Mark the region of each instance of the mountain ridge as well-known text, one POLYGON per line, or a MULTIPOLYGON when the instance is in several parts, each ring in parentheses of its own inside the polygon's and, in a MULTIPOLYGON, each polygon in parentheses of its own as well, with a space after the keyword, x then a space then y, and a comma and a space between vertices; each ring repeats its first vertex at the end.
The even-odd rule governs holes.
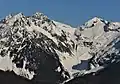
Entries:
POLYGON ((93 72, 95 73, 100 70, 105 68, 107 64, 107 66, 114 62, 119 62, 119 42, 120 36, 119 32, 120 28, 120 23, 114 22, 110 22, 97 17, 95 17, 87 22, 83 25, 78 28, 74 28, 68 25, 58 22, 51 20, 46 16, 43 14, 38 12, 31 16, 24 16, 22 12, 16 15, 12 15, 6 16, 6 18, 0 21, 0 27, 0 70, 7 71, 13 71, 15 74, 31 80, 35 78, 35 80, 46 80, 46 81, 50 80, 55 82, 56 83, 62 83, 62 82, 71 80, 84 74, 88 74, 93 72), (50 74, 54 74, 51 77, 50 74))

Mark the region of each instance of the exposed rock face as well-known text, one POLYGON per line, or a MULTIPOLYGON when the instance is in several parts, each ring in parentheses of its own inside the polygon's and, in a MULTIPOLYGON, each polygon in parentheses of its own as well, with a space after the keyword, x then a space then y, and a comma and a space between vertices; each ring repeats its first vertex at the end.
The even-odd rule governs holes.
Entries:
POLYGON ((49 19, 48 17, 41 13, 37 13, 32 16, 25 16, 21 13, 20 13, 16 15, 10 15, 8 16, 0 22, 0 70, 5 71, 11 71, 15 73, 17 75, 23 77, 27 79, 37 81, 35 82, 45 81, 49 81, 53 83, 62 83, 66 81, 68 81, 85 74, 94 73, 104 68, 112 63, 116 63, 119 62, 119 53, 120 55, 119 43, 120 39, 119 38, 120 23, 110 22, 104 20, 96 17, 89 21, 85 23, 86 24, 79 27, 81 28, 74 28, 68 25, 63 24, 49 19))
MULTIPOLYGON (((32 79, 35 77, 36 79, 34 80, 44 80, 59 81, 67 79, 69 76, 69 74, 66 75, 67 71, 65 71, 63 66, 60 62, 59 56, 58 55, 55 50, 57 50, 61 52, 69 52, 67 53, 71 54, 70 48, 63 45, 62 43, 63 42, 66 40, 65 32, 61 30, 61 34, 62 36, 56 34, 57 32, 55 34, 52 28, 54 28, 54 24, 45 16, 41 14, 37 13, 35 15, 28 18, 23 15, 21 13, 14 16, 10 16, 5 19, 0 25, 0 49, 0 60, 1 66, 0 64, 0 69, 4 71, 12 71, 18 75, 19 75, 31 80, 32 79), (55 42, 54 40, 55 38, 55 42)), ((69 44, 68 43, 64 44, 69 46, 69 44)))

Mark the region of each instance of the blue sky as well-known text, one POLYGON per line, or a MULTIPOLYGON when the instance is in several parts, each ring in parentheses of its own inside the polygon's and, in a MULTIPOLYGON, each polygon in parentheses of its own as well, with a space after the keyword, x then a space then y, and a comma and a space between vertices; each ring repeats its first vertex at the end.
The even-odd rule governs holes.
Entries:
POLYGON ((3 17, 4 17, 10 13, 22 12, 26 15, 31 15, 36 12, 42 12, 48 16, 49 18, 62 22, 69 24, 71 24, 73 26, 77 26, 96 16, 101 17, 108 20, 116 21, 120 21, 120 0, 0 0, 0 18, 3 17))

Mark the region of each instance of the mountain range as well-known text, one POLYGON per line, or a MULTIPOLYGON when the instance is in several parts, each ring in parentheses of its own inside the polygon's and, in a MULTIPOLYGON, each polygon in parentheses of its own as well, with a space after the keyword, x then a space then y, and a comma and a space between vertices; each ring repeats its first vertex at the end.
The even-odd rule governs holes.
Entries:
MULTIPOLYGON (((14 74, 16 76, 20 77, 20 79, 24 79, 28 81, 34 82, 34 84, 38 84, 42 82, 42 84, 63 84, 75 79, 76 78, 83 77, 90 74, 95 75, 103 71, 108 67, 112 65, 113 67, 113 63, 119 63, 120 59, 120 23, 118 22, 114 22, 108 21, 98 17, 94 17, 93 19, 89 20, 82 25, 76 28, 73 27, 69 25, 52 20, 42 13, 37 12, 31 16, 26 16, 22 13, 14 14, 16 15, 11 14, 7 16, 3 19, 0 22, 0 70, 5 72, 14 74)), ((78 84, 76 83, 71 83, 74 84, 78 84)))

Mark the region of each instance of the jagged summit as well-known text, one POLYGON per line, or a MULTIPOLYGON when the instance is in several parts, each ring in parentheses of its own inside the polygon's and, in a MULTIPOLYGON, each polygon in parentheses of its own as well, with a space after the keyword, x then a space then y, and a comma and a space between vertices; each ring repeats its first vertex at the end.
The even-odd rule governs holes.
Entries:
POLYGON ((6 19, 4 20, 8 20, 14 17, 15 18, 19 18, 26 17, 22 14, 24 13, 19 13, 15 14, 10 14, 4 18, 6 19))
POLYGON ((0 22, 0 70, 7 71, 12 71, 17 75, 21 76, 30 80, 35 80, 39 81, 42 80, 51 81, 55 83, 66 81, 79 76, 82 74, 87 74, 92 72, 96 72, 101 69, 104 69, 106 65, 109 65, 114 62, 118 62, 119 60, 119 41, 120 33, 119 35, 120 28, 120 24, 118 23, 110 22, 97 17, 94 18, 85 23, 86 24, 79 27, 81 28, 74 28, 70 26, 50 19, 46 16, 43 14, 38 12, 31 16, 26 16, 22 14, 24 13, 19 13, 14 15, 10 15, 0 22))
POLYGON ((92 19, 87 22, 91 21, 92 22, 93 20, 94 23, 100 21, 104 19, 97 17, 93 17, 92 19))
POLYGON ((33 13, 33 17, 35 17, 41 19, 43 19, 40 17, 49 18, 42 13, 38 12, 37 11, 34 15, 33 13))
POLYGON ((95 17, 91 19, 86 22, 84 26, 83 24, 83 27, 88 28, 90 28, 98 24, 102 24, 100 23, 107 24, 109 22, 103 19, 98 17, 95 17))
POLYGON ((93 21, 95 23, 100 21, 104 22, 102 21, 107 21, 100 17, 95 16, 97 17, 93 17, 92 19, 88 20, 88 22, 91 21, 92 22, 93 21))

